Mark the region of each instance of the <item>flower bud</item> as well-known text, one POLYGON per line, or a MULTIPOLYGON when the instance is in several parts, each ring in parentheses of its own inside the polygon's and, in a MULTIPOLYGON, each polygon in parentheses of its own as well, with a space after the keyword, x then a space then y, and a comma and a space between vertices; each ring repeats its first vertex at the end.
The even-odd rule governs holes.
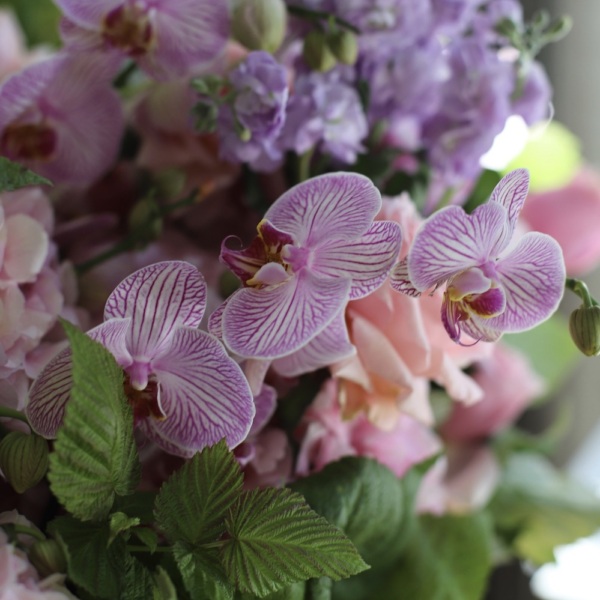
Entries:
POLYGON ((67 565, 65 556, 58 542, 52 539, 37 540, 29 550, 28 557, 30 561, 36 569, 41 577, 44 578, 56 573, 66 573, 67 565))
POLYGON ((150 195, 142 199, 135 204, 129 216, 128 221, 129 231, 134 237, 136 242, 142 246, 155 240, 160 236, 162 229, 162 217, 160 213, 160 208, 154 198, 150 195))
POLYGON ((597 356, 600 352, 600 306, 594 306, 586 307, 582 306, 571 313, 569 321, 569 328, 571 336, 575 344, 582 353, 587 356, 597 356))
POLYGON ((232 20, 232 34, 235 39, 250 50, 264 50, 273 54, 279 48, 285 36, 287 25, 287 13, 285 4, 283 0, 240 0, 234 5, 232 20))
POLYGON ((339 29, 327 36, 327 43, 331 51, 338 61, 347 65, 353 65, 356 61, 358 54, 358 44, 356 35, 352 32, 346 29, 339 29))
POLYGON ((327 43, 326 37, 324 33, 318 30, 314 30, 308 33, 304 41, 303 52, 303 57, 309 67, 317 71, 324 72, 328 71, 334 67, 337 63, 336 58, 327 43))
POLYGON ((48 468, 49 454, 47 442, 44 438, 34 434, 29 435, 22 432, 14 431, 4 437, 0 443, 0 468, 9 482, 16 492, 22 493, 37 484, 44 476, 48 468))

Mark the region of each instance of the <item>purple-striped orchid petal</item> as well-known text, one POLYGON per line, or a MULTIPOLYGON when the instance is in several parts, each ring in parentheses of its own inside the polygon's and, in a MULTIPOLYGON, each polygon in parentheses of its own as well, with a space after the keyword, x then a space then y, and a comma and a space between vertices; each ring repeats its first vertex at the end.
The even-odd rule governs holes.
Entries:
POLYGON ((87 0, 54 0, 55 4, 61 9, 62 13, 80 26, 91 27, 101 24, 106 14, 115 9, 120 5, 123 4, 123 0, 105 0, 90 2, 87 0))
POLYGON ((287 377, 293 377, 329 366, 351 356, 356 353, 356 349, 350 341, 345 321, 345 311, 342 311, 323 331, 307 344, 295 352, 282 358, 275 360, 272 364, 273 368, 280 374, 287 377))
POLYGON ((529 172, 525 169, 517 169, 505 175, 494 189, 490 198, 490 202, 494 202, 499 204, 507 210, 511 236, 515 228, 518 217, 521 211, 527 196, 529 188, 529 172))
POLYGON ((147 359, 161 352, 162 347, 169 342, 170 337, 179 326, 197 328, 202 318, 206 304, 206 285, 202 276, 194 266, 188 263, 176 261, 169 261, 154 264, 139 270, 122 281, 108 298, 104 313, 104 319, 131 318, 131 327, 128 338, 128 346, 134 357, 147 359))
POLYGON ((350 295, 351 300, 362 298, 378 288, 385 280, 399 253, 401 241, 401 231, 398 224, 387 221, 376 221, 369 227, 368 231, 357 240, 351 241, 337 239, 320 245, 315 252, 313 263, 314 271, 329 277, 347 275, 353 280, 350 295))
POLYGON ((225 438, 231 448, 245 439, 251 426, 255 412, 254 402, 245 378, 239 366, 229 358, 221 343, 211 335, 195 329, 180 327, 172 335, 170 344, 163 355, 153 359, 152 368, 161 390, 160 405, 165 416, 164 420, 146 419, 146 424, 162 438, 186 450, 186 456, 225 438))
POLYGON ((379 192, 368 178, 354 173, 333 173, 312 178, 293 187, 281 196, 270 208, 265 215, 265 219, 269 221, 277 228, 291 235, 299 246, 315 247, 332 239, 353 240, 367 232, 381 206, 381 197, 379 192))
POLYGON ((407 258, 404 258, 394 265, 390 274, 390 283, 393 289, 410 297, 419 297, 422 293, 416 289, 410 280, 408 269, 407 258))
POLYGON ((300 348, 321 332, 335 317, 347 301, 351 283, 349 279, 320 279, 305 269, 295 277, 280 285, 260 289, 246 288, 237 291, 228 301, 222 316, 223 340, 230 350, 243 357, 277 358, 291 353, 300 348))
POLYGON ((277 405, 277 395, 276 391, 273 387, 266 384, 262 384, 259 394, 254 397, 254 401, 256 412, 249 434, 249 436, 254 435, 264 428, 275 412, 277 405))

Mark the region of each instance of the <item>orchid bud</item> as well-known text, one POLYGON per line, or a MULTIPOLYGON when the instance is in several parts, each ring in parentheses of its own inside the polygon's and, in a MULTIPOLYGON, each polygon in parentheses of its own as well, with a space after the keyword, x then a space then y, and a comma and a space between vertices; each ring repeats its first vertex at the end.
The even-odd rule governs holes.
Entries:
POLYGON ((337 62, 336 58, 328 45, 326 37, 324 33, 318 30, 314 30, 308 33, 304 41, 303 53, 303 57, 309 67, 317 71, 324 72, 331 70, 335 66, 337 62))
POLYGON ((600 306, 585 306, 583 305, 571 313, 569 321, 569 328, 571 336, 575 344, 582 353, 587 356, 597 356, 600 352, 600 306))
POLYGON ((13 431, 4 437, 0 443, 0 468, 15 491, 21 494, 38 483, 44 476, 48 468, 49 454, 47 442, 44 438, 34 434, 29 435, 18 431, 13 431))
POLYGON ((143 246, 155 240, 159 237, 162 230, 162 218, 158 204, 152 196, 147 196, 135 204, 129 216, 128 223, 129 230, 134 237, 136 242, 143 246))
POLYGON ((338 61, 347 65, 353 65, 356 61, 358 54, 358 43, 356 35, 352 32, 346 29, 339 29, 327 35, 327 43, 329 48, 338 61))
POLYGON ((36 569, 41 577, 44 578, 56 573, 66 573, 67 565, 65 556, 58 542, 52 539, 37 540, 28 552, 28 557, 30 561, 36 569))
POLYGON ((285 4, 283 0, 243 0, 236 3, 233 10, 232 27, 233 38, 249 49, 254 50, 264 50, 273 54, 280 46, 286 33, 287 23, 287 13, 285 4))

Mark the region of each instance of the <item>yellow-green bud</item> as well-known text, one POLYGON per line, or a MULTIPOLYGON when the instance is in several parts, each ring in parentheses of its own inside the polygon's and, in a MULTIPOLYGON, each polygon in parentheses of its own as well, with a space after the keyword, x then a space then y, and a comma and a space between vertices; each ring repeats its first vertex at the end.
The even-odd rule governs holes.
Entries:
POLYGON ((334 67, 337 62, 336 58, 327 43, 326 37, 324 33, 318 30, 314 30, 308 33, 304 41, 303 52, 303 57, 308 66, 314 70, 322 72, 328 71, 334 67))
POLYGON ((160 209, 156 201, 151 195, 142 199, 135 204, 129 215, 128 222, 129 230, 139 245, 142 246, 155 240, 159 237, 162 231, 162 217, 160 213, 160 209))
POLYGON ((265 50, 273 54, 279 48, 284 38, 287 27, 287 12, 284 0, 238 0, 234 5, 232 16, 232 34, 235 39, 250 50, 265 50))
POLYGON ((66 573, 67 565, 65 556, 58 542, 52 539, 37 540, 29 550, 28 555, 29 560, 34 566, 42 578, 44 578, 56 573, 66 573))
POLYGON ((330 49, 339 62, 348 65, 353 65, 356 61, 358 54, 358 43, 356 35, 352 32, 346 29, 339 29, 327 35, 327 42, 330 49))
POLYGON ((35 434, 30 435, 14 430, 4 437, 0 443, 0 468, 9 482, 16 492, 21 493, 34 486, 43 478, 47 471, 49 459, 48 445, 45 439, 35 434))
POLYGON ((569 328, 572 339, 580 351, 587 356, 597 356, 600 352, 600 306, 594 306, 586 307, 583 305, 571 313, 569 321, 569 328))

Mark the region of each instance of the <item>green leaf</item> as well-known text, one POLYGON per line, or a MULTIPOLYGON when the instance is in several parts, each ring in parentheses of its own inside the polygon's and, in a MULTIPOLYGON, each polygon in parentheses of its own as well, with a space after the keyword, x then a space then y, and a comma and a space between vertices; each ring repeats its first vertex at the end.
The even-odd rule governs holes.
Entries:
POLYGON ((558 472, 548 460, 537 454, 522 453, 513 455, 507 463, 500 486, 490 505, 500 532, 504 535, 518 556, 540 564, 554 560, 553 550, 556 546, 573 542, 578 538, 590 535, 600 527, 600 501, 592 491, 567 478, 564 474, 558 472))
POLYGON ((132 518, 121 512, 117 512, 110 515, 109 526, 110 531, 109 544, 121 533, 127 531, 133 527, 137 526, 140 522, 139 518, 132 518))
POLYGON ((157 494, 156 492, 142 491, 138 491, 130 495, 124 496, 116 496, 112 509, 113 512, 122 512, 131 517, 135 517, 139 518, 142 524, 154 524, 154 505, 157 494))
POLYGON ((243 481, 240 467, 223 440, 214 446, 205 449, 195 455, 161 487, 155 503, 155 516, 157 523, 164 531, 171 541, 180 541, 198 545, 216 541, 224 531, 224 519, 227 512, 241 494, 243 481))
POLYGON ((441 517, 424 516, 419 519, 419 526, 415 531, 404 553, 403 558, 383 587, 377 589, 374 598, 406 598, 412 600, 480 600, 484 595, 488 574, 491 567, 491 523, 486 514, 472 514, 464 516, 453 516, 449 515, 441 517))
POLYGON ((368 568, 349 539, 338 529, 330 524, 310 508, 302 496, 288 489, 268 489, 245 492, 240 501, 231 511, 226 521, 227 535, 222 550, 223 566, 230 580, 240 591, 253 593, 262 597, 291 583, 315 577, 327 576, 337 580, 356 574, 368 568))
POLYGON ((123 589, 121 593, 120 600, 147 600, 153 596, 154 583, 151 572, 138 560, 132 556, 128 556, 125 566, 124 575, 123 589))
POLYGON ((140 468, 133 432, 133 417, 123 389, 123 373, 112 355, 101 345, 64 320, 63 325, 71 343, 73 368, 73 384, 70 400, 67 405, 63 424, 58 433, 53 452, 50 457, 50 470, 48 475, 53 493, 65 508, 81 520, 103 519, 107 516, 113 504, 115 494, 126 495, 133 492, 139 480, 140 468))
POLYGON ((151 553, 155 552, 158 545, 158 534, 153 530, 148 528, 142 527, 144 528, 136 528, 133 532, 138 539, 149 549, 151 553))
POLYGON ((123 582, 124 566, 129 558, 124 539, 118 538, 109 546, 110 529, 107 523, 85 523, 71 517, 60 517, 49 524, 49 531, 57 540, 60 544, 67 560, 69 578, 75 583, 97 598, 112 600, 121 596, 123 582))
POLYGON ((17 190, 23 187, 34 185, 53 185, 49 180, 36 174, 22 165, 15 163, 3 157, 0 157, 0 193, 17 190))
POLYGON ((159 565, 153 575, 154 584, 153 596, 153 600, 178 600, 177 591, 175 586, 165 569, 160 566, 159 565))

